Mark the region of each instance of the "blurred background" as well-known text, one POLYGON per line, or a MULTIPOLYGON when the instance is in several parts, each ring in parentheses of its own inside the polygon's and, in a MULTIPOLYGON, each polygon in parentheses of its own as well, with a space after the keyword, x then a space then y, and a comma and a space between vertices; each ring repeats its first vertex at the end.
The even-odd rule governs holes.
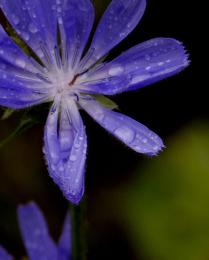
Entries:
MULTIPOLYGON (((167 149, 156 158, 149 158, 135 153, 115 139, 96 124, 84 113, 82 113, 87 129, 89 147, 87 163, 86 180, 88 259, 92 260, 115 259, 146 260, 209 260, 209 119, 203 97, 199 58, 197 51, 194 24, 194 9, 191 1, 183 0, 170 1, 166 0, 148 0, 148 6, 145 14, 141 22, 133 33, 110 53, 113 57, 137 43, 156 37, 171 37, 176 38, 184 43, 191 57, 192 62, 189 68, 178 75, 135 92, 126 93, 113 98, 123 113, 129 115, 150 128, 164 138, 167 149)), ((57 239, 60 233, 62 223, 68 205, 58 188, 48 176, 42 152, 44 121, 18 136, 0 149, 0 243, 4 246, 19 259, 25 254, 16 219, 16 206, 34 199, 39 204, 47 219, 52 236, 57 239)), ((15 113, 8 119, 0 122, 0 140, 6 138, 17 126, 22 115, 21 113, 15 113)), ((98 20, 110 0, 95 0, 98 20)), ((45 113, 43 109, 43 118, 45 113)))

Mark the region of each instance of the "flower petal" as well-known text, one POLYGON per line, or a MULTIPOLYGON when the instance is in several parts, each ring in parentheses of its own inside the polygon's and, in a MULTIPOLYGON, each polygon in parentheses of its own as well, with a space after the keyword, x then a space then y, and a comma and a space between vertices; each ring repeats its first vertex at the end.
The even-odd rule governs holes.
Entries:
POLYGON ((116 0, 112 0, 112 1, 101 19, 97 29, 90 48, 88 52, 84 58, 81 62, 80 66, 83 71, 88 68, 105 55, 115 46, 119 43, 134 29, 141 19, 144 13, 146 5, 146 0, 132 0, 126 1, 116 0))
POLYGON ((12 26, 23 39, 26 43, 27 42, 40 58, 43 58, 45 51, 44 44, 40 44, 41 42, 47 44, 47 48, 52 49, 56 45, 57 39, 57 26, 58 6, 55 0, 45 1, 35 0, 31 1, 23 0, 10 0, 12 1, 4 0, 0 0, 0 6, 4 12, 12 26))
POLYGON ((11 260, 14 258, 10 255, 9 254, 1 245, 0 248, 0 259, 3 260, 11 260))
POLYGON ((30 72, 35 74, 39 72, 40 72, 37 68, 38 64, 34 61, 32 64, 32 60, 26 55, 23 52, 14 42, 7 34, 4 30, 0 24, 0 68, 7 70, 11 68, 8 68, 9 65, 16 69, 16 70, 22 70, 30 72))
POLYGON ((89 37, 93 24, 94 20, 94 8, 90 0, 68 0, 63 2, 62 8, 63 14, 63 20, 60 16, 59 23, 62 34, 63 44, 67 46, 64 49, 68 50, 68 55, 70 64, 69 65, 73 68, 77 63, 80 59, 87 41, 89 37))
POLYGON ((156 38, 138 45, 130 49, 111 62, 108 63, 98 69, 90 71, 83 75, 83 79, 81 78, 79 83, 86 88, 86 92, 90 93, 94 91, 101 94, 112 95, 146 86, 175 74, 187 67, 189 63, 188 56, 185 52, 184 46, 181 43, 174 39, 166 38, 156 38), (113 83, 118 81, 122 84, 112 84, 112 78, 114 75, 114 79, 113 83), (110 83, 106 84, 101 84, 99 83, 105 80, 110 83), (85 80, 84 76, 88 78, 88 82, 81 83, 85 80))
POLYGON ((6 106, 12 108, 21 108, 29 106, 43 102, 47 99, 50 92, 47 93, 47 89, 50 85, 47 86, 45 82, 40 78, 42 68, 37 64, 32 62, 14 43, 3 30, 0 25, 0 105, 6 106))
POLYGON ((28 255, 31 260, 57 260, 57 249, 55 244, 52 240, 48 232, 48 229, 44 218, 39 208, 34 203, 30 203, 24 206, 19 206, 18 210, 18 214, 19 224, 23 239, 25 245, 28 253, 28 255))
POLYGON ((71 226, 70 212, 68 212, 66 216, 64 224, 62 233, 59 241, 58 250, 59 255, 58 259, 61 260, 67 260, 71 259, 72 251, 72 241, 71 237, 72 233, 71 226))
POLYGON ((48 100, 50 91, 49 93, 44 87, 40 80, 31 79, 23 73, 24 74, 13 74, 12 71, 8 71, 2 70, 0 68, 0 105, 15 109, 28 107, 34 105, 42 103, 48 100))
POLYGON ((60 127, 58 130, 58 122, 59 108, 55 103, 49 114, 45 129, 45 145, 44 150, 46 157, 47 162, 50 175, 62 191, 67 199, 76 204, 80 201, 83 195, 84 191, 84 171, 86 156, 87 141, 86 139, 85 128, 80 117, 76 104, 71 99, 63 101, 65 102, 65 107, 61 109, 61 116, 60 127), (66 108, 66 102, 68 103, 66 108))
POLYGON ((103 127, 112 134, 131 148, 137 152, 153 156, 158 154, 164 146, 162 140, 158 136, 143 125, 132 119, 124 115, 112 111, 102 107, 96 101, 92 99, 87 100, 87 99, 80 100, 80 104, 85 111, 96 121, 103 127))

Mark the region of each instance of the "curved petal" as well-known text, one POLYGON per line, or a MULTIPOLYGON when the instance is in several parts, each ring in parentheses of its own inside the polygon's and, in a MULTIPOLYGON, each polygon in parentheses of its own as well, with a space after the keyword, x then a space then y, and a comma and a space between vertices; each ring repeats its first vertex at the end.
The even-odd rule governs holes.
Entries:
POLYGON ((80 79, 80 84, 86 86, 86 92, 89 93, 95 89, 94 85, 98 86, 95 92, 107 95, 112 95, 126 91, 128 91, 143 87, 168 77, 177 73, 189 65, 188 57, 182 44, 175 39, 163 38, 156 38, 138 45, 130 49, 111 62, 105 64, 98 69, 86 73, 85 78, 84 77, 80 79), (115 79, 121 80, 121 84, 113 85, 112 87, 111 80, 114 74, 115 79), (106 78, 106 82, 110 81, 109 84, 100 84, 100 82, 106 78), (129 84, 123 84, 124 80, 125 77, 129 84), (86 77, 89 82, 84 82, 86 77))
POLYGON ((3 260, 11 260, 14 258, 10 255, 9 254, 1 245, 0 248, 0 259, 3 260))
POLYGON ((131 148, 137 152, 153 156, 158 154, 162 150, 164 146, 162 140, 158 136, 143 125, 132 119, 126 116, 119 113, 114 112, 103 107, 98 104, 95 100, 91 99, 87 100, 84 99, 80 100, 80 104, 85 111, 96 121, 103 127, 112 134, 131 148))
POLYGON ((63 44, 64 50, 68 52, 68 60, 69 64, 72 68, 76 66, 77 62, 79 62, 85 46, 90 34, 93 25, 95 13, 94 15, 94 8, 90 0, 68 0, 63 2, 62 8, 63 14, 63 19, 59 18, 59 23, 62 35, 63 44))
POLYGON ((72 241, 71 234, 72 236, 70 213, 69 211, 66 216, 64 224, 63 229, 61 236, 59 240, 58 250, 59 255, 58 259, 61 260, 67 260, 71 259, 72 251, 72 241))
POLYGON ((91 45, 89 51, 81 62, 80 66, 80 70, 85 71, 83 70, 87 69, 102 57, 107 54, 110 50, 124 39, 134 29, 141 19, 144 13, 146 5, 146 0, 132 0, 126 1, 116 0, 112 0, 112 1, 101 19, 97 29, 91 45))
POLYGON ((35 0, 31 1, 23 0, 0 0, 0 6, 4 12, 12 26, 23 39, 36 53, 40 58, 43 58, 45 53, 44 46, 43 42, 46 43, 48 48, 53 49, 57 42, 57 19, 59 7, 58 1, 54 0, 47 1, 35 0))
POLYGON ((22 70, 36 74, 37 73, 39 73, 41 68, 35 61, 32 64, 32 60, 26 55, 23 52, 14 42, 7 34, 4 30, 0 24, 0 68, 2 69, 9 70, 12 68, 17 70, 15 71, 22 71, 22 70), (10 69, 9 65, 10 66, 12 67, 10 69))
POLYGON ((19 224, 23 239, 28 255, 31 260, 57 260, 57 249, 55 244, 50 237, 46 223, 43 215, 39 208, 33 203, 26 204, 28 205, 18 207, 18 216, 19 224))
POLYGON ((45 129, 45 134, 44 138, 45 142, 44 150, 48 166, 49 173, 55 182, 60 188, 64 194, 67 199, 76 204, 80 201, 83 195, 84 191, 84 171, 86 156, 87 141, 86 139, 85 128, 80 117, 77 107, 73 100, 69 100, 65 99, 65 107, 62 107, 61 112, 60 129, 58 125, 59 108, 55 103, 53 106, 49 114, 45 129))

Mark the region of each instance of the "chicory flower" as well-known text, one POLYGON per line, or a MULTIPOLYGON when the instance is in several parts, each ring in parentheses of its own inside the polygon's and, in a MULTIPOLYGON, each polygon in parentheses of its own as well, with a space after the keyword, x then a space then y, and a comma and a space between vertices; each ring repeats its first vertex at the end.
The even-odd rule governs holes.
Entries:
MULTIPOLYGON (((20 229, 24 243, 28 256, 30 260, 70 260, 72 251, 71 244, 71 233, 70 216, 68 212, 64 224, 62 234, 57 245, 51 238, 48 231, 48 228, 42 213, 35 203, 32 202, 26 205, 19 206, 17 210, 20 229)), ((0 260, 12 260, 13 258, 4 248, 0 246, 0 260)))
POLYGON ((99 62, 104 57, 134 29, 141 19, 144 13, 146 5, 146 0, 112 0, 101 19, 91 42, 89 49, 85 51, 94 21, 94 8, 90 0, 47 0, 43 1, 37 0, 30 1, 24 0, 0 0, 0 5, 14 29, 31 48, 41 61, 41 64, 32 58, 27 56, 23 52, 0 27, 0 105, 15 109, 20 109, 46 102, 52 102, 45 129, 44 138, 44 151, 50 175, 63 192, 66 198, 74 203, 78 203, 84 194, 84 178, 87 143, 85 128, 79 113, 79 109, 84 109, 92 118, 108 131, 136 152, 149 155, 157 155, 164 146, 162 140, 145 126, 126 116, 102 106, 95 98, 95 94, 111 96, 116 94, 141 88, 177 73, 184 69, 188 64, 188 58, 183 46, 178 40, 167 38, 156 38, 135 46, 122 54, 114 60, 99 62))

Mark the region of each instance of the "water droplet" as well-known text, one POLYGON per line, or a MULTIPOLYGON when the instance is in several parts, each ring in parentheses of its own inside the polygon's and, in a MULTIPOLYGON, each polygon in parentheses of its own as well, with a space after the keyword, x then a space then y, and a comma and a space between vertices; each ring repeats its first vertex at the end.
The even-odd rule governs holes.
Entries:
POLYGON ((12 15, 12 19, 15 25, 18 25, 20 21, 20 20, 16 15, 12 15))
POLYGON ((135 136, 135 132, 131 129, 125 126, 121 126, 123 127, 118 128, 114 131, 115 135, 116 135, 125 142, 127 143, 131 143, 133 140, 135 136))
POLYGON ((150 55, 146 54, 148 55, 145 55, 145 59, 146 61, 150 61, 151 59, 150 55))
POLYGON ((145 68, 148 72, 151 68, 151 66, 148 66, 145 68))
POLYGON ((164 64, 164 62, 160 62, 159 61, 158 66, 163 66, 164 64))
POLYGON ((70 161, 75 162, 77 160, 77 156, 75 155, 71 155, 70 157, 70 161))
POLYGON ((81 144, 80 142, 76 142, 74 145, 74 146, 76 149, 80 148, 81 144))
POLYGON ((159 149, 159 147, 157 145, 153 147, 154 152, 155 151, 158 151, 159 149))
POLYGON ((32 23, 28 25, 30 26, 28 28, 31 33, 36 33, 38 30, 36 26, 32 23))
POLYGON ((22 67, 20 68, 25 68, 26 66, 26 62, 25 61, 21 59, 17 59, 15 62, 17 66, 22 67))
POLYGON ((124 71, 124 67, 123 67, 120 65, 116 65, 115 67, 115 65, 111 67, 108 72, 110 76, 116 76, 122 74, 124 71))
POLYGON ((25 41, 29 41, 30 37, 30 35, 26 32, 22 32, 21 34, 25 41))
POLYGON ((148 139, 146 138, 145 138, 142 140, 144 144, 147 144, 148 143, 148 139))

